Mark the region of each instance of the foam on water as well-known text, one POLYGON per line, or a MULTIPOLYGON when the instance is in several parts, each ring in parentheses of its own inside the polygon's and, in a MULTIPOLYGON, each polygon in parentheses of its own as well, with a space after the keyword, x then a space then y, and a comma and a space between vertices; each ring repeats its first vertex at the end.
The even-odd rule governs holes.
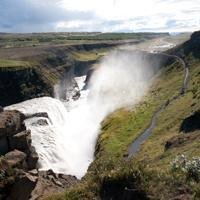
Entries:
MULTIPOLYGON (((39 161, 40 169, 45 170, 52 169, 58 173, 73 174, 80 178, 86 171, 89 164, 92 160, 93 156, 92 150, 90 150, 94 148, 94 142, 91 136, 96 130, 97 132, 97 127, 93 125, 92 119, 88 119, 89 114, 90 110, 86 104, 86 100, 88 91, 82 91, 80 100, 75 101, 65 102, 61 102, 60 100, 49 97, 36 98, 17 104, 8 107, 5 109, 15 109, 20 111, 25 114, 32 114, 42 112, 48 113, 50 120, 46 119, 49 125, 42 125, 37 124, 38 118, 32 118, 25 121, 26 127, 31 130, 33 146, 34 146, 39 154, 39 161), (84 152, 88 152, 87 154, 84 152)), ((83 87, 83 82, 85 77, 76 79, 79 84, 79 87, 83 87)))

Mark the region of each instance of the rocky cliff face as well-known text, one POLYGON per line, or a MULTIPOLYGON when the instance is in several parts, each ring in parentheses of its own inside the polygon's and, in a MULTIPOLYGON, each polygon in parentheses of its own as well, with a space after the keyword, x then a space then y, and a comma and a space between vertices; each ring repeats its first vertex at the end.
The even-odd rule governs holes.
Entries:
POLYGON ((114 46, 118 45, 118 43, 115 44, 91 44, 55 47, 15 48, 0 50, 0 57, 9 60, 20 60, 28 62, 31 66, 29 68, 17 67, 0 67, 0 105, 5 106, 17 103, 26 100, 38 97, 47 96, 54 97, 54 87, 56 84, 62 86, 62 92, 61 96, 65 96, 67 88, 76 87, 73 80, 74 76, 79 76, 86 75, 90 67, 96 62, 96 58, 89 60, 83 61, 77 60, 72 56, 72 52, 80 52, 88 50, 97 50, 101 48, 110 48, 114 46), (66 82, 66 78, 68 79, 66 82))
POLYGON ((194 32, 191 36, 191 39, 187 42, 185 43, 185 47, 184 49, 186 54, 188 54, 192 52, 194 56, 194 57, 199 58, 200 58, 200 31, 198 31, 194 32))
POLYGON ((179 56, 183 57, 183 58, 188 56, 190 55, 194 56, 194 58, 200 59, 200 31, 195 31, 197 32, 194 32, 191 36, 190 40, 187 41, 179 46, 169 50, 169 53, 178 55, 179 56))
POLYGON ((3 68, 3 71, 0 67, 0 94, 1 92, 0 99, 0 105, 5 106, 23 101, 32 98, 43 96, 52 96, 53 94, 53 89, 49 82, 43 80, 42 76, 33 68, 29 69, 18 69, 12 70, 3 68))
POLYGON ((31 138, 30 131, 25 128, 24 122, 25 116, 18 111, 2 111, 0 114, 0 152, 1 156, 0 165, 0 199, 28 199, 30 193, 36 185, 38 179, 36 175, 31 174, 31 171, 37 168, 38 155, 37 154, 34 147, 31 144, 31 138), (24 185, 24 188, 21 186, 24 185))
MULTIPOLYGON (((30 130, 27 130, 24 124, 24 120, 28 117, 17 111, 4 111, 1 107, 0 112, 0 175, 0 199, 13 200, 26 200, 30 199, 35 200, 45 195, 49 195, 55 191, 61 191, 65 188, 76 182, 78 180, 74 177, 60 174, 56 174, 51 170, 47 171, 39 172, 37 167, 38 155, 31 143, 31 134, 30 130)), ((28 116, 29 118, 32 116, 28 116)))

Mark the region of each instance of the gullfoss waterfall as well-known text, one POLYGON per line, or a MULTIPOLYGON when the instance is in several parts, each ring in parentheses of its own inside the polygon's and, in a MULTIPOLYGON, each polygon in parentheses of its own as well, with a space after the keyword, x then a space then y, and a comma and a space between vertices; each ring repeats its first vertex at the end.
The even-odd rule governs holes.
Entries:
POLYGON ((55 98, 45 97, 28 100, 24 102, 7 107, 6 109, 15 109, 20 111, 26 115, 42 112, 46 112, 50 118, 34 117, 26 120, 25 123, 27 128, 31 130, 33 146, 34 146, 39 155, 39 161, 38 165, 41 170, 46 170, 51 169, 55 172, 74 175, 80 179, 86 172, 89 165, 93 160, 93 156, 97 137, 100 130, 101 121, 110 113, 119 108, 135 104, 144 96, 150 85, 154 69, 145 62, 142 55, 135 55, 125 52, 113 52, 104 58, 98 65, 94 71, 86 89, 84 87, 85 76, 75 78, 80 90, 80 98, 77 100, 70 99, 69 101, 63 101, 55 98))

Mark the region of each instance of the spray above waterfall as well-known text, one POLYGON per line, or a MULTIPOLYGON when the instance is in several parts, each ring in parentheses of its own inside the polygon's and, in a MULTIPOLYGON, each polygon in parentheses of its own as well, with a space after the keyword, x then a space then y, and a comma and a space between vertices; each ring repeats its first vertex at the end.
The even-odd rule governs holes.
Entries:
POLYGON ((142 53, 137 52, 127 51, 114 51, 104 58, 95 71, 91 78, 89 84, 89 88, 90 92, 89 95, 88 100, 91 104, 94 103, 96 107, 102 107, 106 114, 124 106, 132 105, 140 100, 147 90, 150 84, 150 80, 152 76, 154 71, 152 67, 148 63, 142 53))
MULTIPOLYGON (((89 81, 87 89, 80 91, 80 98, 77 100, 63 101, 49 97, 38 98, 30 100, 14 105, 7 107, 7 109, 16 109, 26 114, 31 114, 37 112, 47 112, 49 116, 48 125, 43 125, 37 124, 38 117, 26 120, 26 124, 27 128, 31 129, 33 143, 39 155, 39 163, 40 169, 53 169, 55 172, 74 175, 80 178, 85 174, 89 165, 92 161, 97 137, 100 130, 100 123, 108 114, 119 108, 136 104, 145 94, 149 87, 154 70, 152 66, 147 62, 142 54, 125 51, 117 51, 111 53, 103 59, 96 68, 89 81)), ((78 83, 80 89, 84 88, 85 77, 80 77, 75 79, 78 83)), ((59 90, 54 92, 59 96, 60 87, 59 90)))

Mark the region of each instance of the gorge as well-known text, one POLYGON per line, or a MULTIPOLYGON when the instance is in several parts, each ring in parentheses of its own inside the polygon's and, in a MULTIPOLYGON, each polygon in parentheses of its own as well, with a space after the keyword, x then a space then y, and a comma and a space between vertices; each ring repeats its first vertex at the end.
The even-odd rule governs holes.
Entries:
MULTIPOLYGON (((178 46, 168 38, 155 39, 142 43, 121 45, 110 48, 92 49, 96 46, 91 45, 89 50, 82 49, 82 45, 75 47, 64 47, 58 46, 53 49, 37 49, 42 53, 40 61, 38 54, 31 57, 28 51, 23 61, 25 76, 21 76, 18 67, 3 68, 1 73, 19 74, 21 87, 25 82, 24 90, 25 94, 23 100, 10 99, 10 103, 2 109, 2 117, 8 112, 19 112, 23 117, 21 124, 24 131, 6 136, 7 140, 13 145, 16 138, 28 142, 30 148, 34 147, 36 151, 33 170, 26 167, 26 165, 30 166, 29 159, 32 155, 22 149, 22 153, 20 153, 22 146, 12 146, 11 150, 18 149, 7 153, 10 147, 8 142, 8 149, 3 153, 1 164, 16 155, 23 157, 22 165, 13 168, 17 171, 16 178, 19 188, 19 183, 24 177, 34 179, 34 184, 22 199, 36 200, 48 196, 47 199, 113 199, 147 199, 148 194, 158 195, 158 189, 164 185, 155 187, 155 191, 148 189, 155 183, 164 181, 168 178, 172 178, 170 172, 168 177, 164 171, 174 157, 181 152, 185 152, 185 145, 194 144, 199 140, 198 133, 179 134, 179 126, 183 120, 196 118, 198 111, 198 93, 196 88, 199 83, 198 79, 199 69, 192 66, 193 61, 191 56, 190 45, 197 36, 195 32, 190 40, 178 46), (33 68, 39 76, 38 82, 32 82, 32 73, 33 68), (17 175, 21 169, 26 174, 21 177, 17 175), (38 63, 31 62, 31 66, 27 66, 28 62, 35 59, 38 63), (45 87, 37 87, 44 84, 45 87), (54 196, 58 192, 62 192, 54 196)), ((12 189, 17 186, 11 182, 4 195, 14 194, 12 189)), ((176 193, 168 193, 168 187, 163 194, 159 194, 159 198, 164 194, 168 199, 168 195, 176 195, 176 193)), ((24 52, 23 48, 15 55, 22 56, 24 52)), ((187 123, 184 123, 184 129, 190 130, 187 123)), ((5 88, 8 90, 14 86, 7 84, 5 88)), ((194 56, 198 55, 198 47, 196 47, 194 56)), ((193 152, 194 148, 190 147, 186 151, 193 152)), ((4 179, 0 179, 0 183, 4 183, 4 179)), ((14 87, 10 94, 18 94, 13 92, 14 87)), ((19 191, 23 190, 22 186, 19 191)))
POLYGON ((62 81, 61 85, 55 87, 54 95, 59 99, 48 97, 43 97, 30 100, 17 104, 5 107, 6 110, 18 110, 26 116, 36 113, 47 113, 48 118, 40 117, 35 117, 25 120, 26 127, 31 130, 32 140, 34 146, 39 155, 39 169, 44 170, 52 169, 54 172, 58 173, 74 175, 79 178, 84 176, 90 163, 92 162, 97 138, 99 131, 101 122, 108 114, 117 109, 126 106, 132 106, 136 103, 144 96, 151 84, 151 79, 155 71, 159 69, 159 61, 149 64, 148 60, 143 53, 132 51, 116 51, 110 53, 104 58, 100 62, 90 78, 87 88, 84 87, 85 85, 86 76, 76 77, 73 80, 74 85, 70 90, 69 77, 62 81), (69 86, 65 92, 65 98, 59 98, 64 95, 60 88, 64 87, 63 84, 69 86), (74 100, 74 94, 80 91, 80 97, 74 100))

